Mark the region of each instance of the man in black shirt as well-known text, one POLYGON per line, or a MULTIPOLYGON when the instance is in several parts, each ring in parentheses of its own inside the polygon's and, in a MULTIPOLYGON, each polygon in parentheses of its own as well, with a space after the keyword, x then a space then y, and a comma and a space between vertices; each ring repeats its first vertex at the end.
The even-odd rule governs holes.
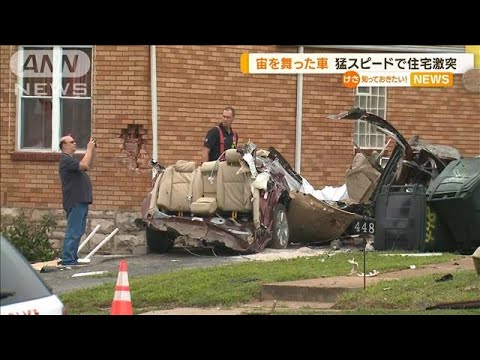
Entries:
POLYGON ((221 123, 208 131, 204 141, 202 153, 202 162, 210 161, 214 161, 218 159, 221 161, 225 160, 224 152, 229 149, 237 147, 238 135, 232 128, 232 124, 235 116, 235 111, 233 107, 226 107, 223 111, 223 118, 221 123))
POLYGON ((78 258, 77 253, 81 237, 85 233, 88 210, 88 206, 93 202, 92 185, 90 178, 86 171, 92 168, 93 162, 93 158, 96 152, 96 141, 91 139, 87 145, 87 151, 80 162, 74 155, 78 145, 72 136, 68 135, 61 138, 59 146, 62 152, 59 164, 59 173, 62 185, 63 199, 63 207, 66 212, 67 224, 63 246, 62 255, 62 265, 67 266, 73 266, 78 265, 78 258))

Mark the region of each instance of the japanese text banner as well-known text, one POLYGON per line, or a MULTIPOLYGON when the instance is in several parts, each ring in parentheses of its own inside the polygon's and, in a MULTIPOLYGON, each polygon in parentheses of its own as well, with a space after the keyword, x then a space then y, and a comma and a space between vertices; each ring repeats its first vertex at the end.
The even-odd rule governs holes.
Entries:
POLYGON ((243 73, 260 74, 342 74, 350 70, 364 74, 370 72, 380 73, 399 72, 405 73, 418 72, 447 72, 455 74, 462 74, 474 67, 474 55, 467 53, 243 53, 240 68, 243 73))

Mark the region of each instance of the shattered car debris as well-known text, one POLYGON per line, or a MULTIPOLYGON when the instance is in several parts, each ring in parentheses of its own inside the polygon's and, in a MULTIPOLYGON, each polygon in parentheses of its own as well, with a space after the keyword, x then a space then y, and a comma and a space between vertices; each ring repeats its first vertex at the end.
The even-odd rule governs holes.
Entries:
POLYGON ((251 142, 236 149, 230 149, 225 152, 225 161, 203 162, 198 168, 193 161, 180 160, 166 168, 151 160, 151 164, 157 172, 152 189, 142 204, 142 218, 137 224, 145 227, 147 243, 150 250, 156 252, 166 252, 173 246, 188 247, 210 247, 221 246, 243 253, 259 252, 267 246, 279 249, 286 248, 290 241, 305 243, 320 243, 356 234, 375 235, 375 202, 382 186, 420 184, 427 187, 451 161, 460 158, 459 152, 452 147, 424 144, 414 138, 409 142, 386 120, 360 109, 355 109, 328 118, 333 119, 361 119, 371 123, 394 140, 396 144, 385 167, 380 166, 378 152, 368 156, 360 151, 355 155, 352 165, 347 171, 345 185, 337 188, 326 187, 316 191, 305 178, 298 174, 275 148, 271 147, 267 150, 259 149, 251 142))
POLYGON ((180 160, 175 164, 159 170, 153 188, 142 206, 143 221, 146 228, 147 243, 151 251, 164 252, 175 245, 189 247, 223 246, 239 252, 259 252, 268 244, 275 248, 286 248, 289 240, 289 227, 286 213, 289 205, 289 194, 290 186, 299 187, 298 176, 291 169, 292 175, 281 164, 283 158, 273 147, 268 151, 257 149, 254 143, 249 143, 238 149, 230 149, 225 152, 226 161, 215 161, 205 162, 196 168, 194 162, 180 160))
POLYGON ((375 185, 368 201, 357 204, 351 202, 344 210, 375 217, 375 243, 376 250, 392 250, 397 249, 419 251, 457 251, 469 254, 480 242, 480 158, 463 158, 457 149, 449 146, 425 144, 415 135, 409 142, 390 124, 376 115, 357 108, 330 118, 335 119, 361 119, 373 124, 396 142, 390 157, 375 185))
POLYGON ((356 217, 355 213, 342 210, 336 205, 331 205, 325 201, 319 200, 312 195, 303 193, 299 191, 292 191, 290 194, 291 199, 288 211, 288 217, 292 235, 296 242, 307 243, 322 242, 336 239, 342 236, 356 217))
POLYGON ((441 173, 450 162, 461 158, 460 154, 457 149, 443 145, 431 145, 420 142, 416 136, 408 143, 401 133, 393 127, 390 123, 374 114, 358 108, 353 109, 353 110, 329 117, 331 119, 360 119, 376 125, 377 129, 394 139, 396 143, 389 160, 383 169, 376 185, 373 190, 369 200, 374 202, 382 185, 390 185, 420 184, 426 187, 441 173))

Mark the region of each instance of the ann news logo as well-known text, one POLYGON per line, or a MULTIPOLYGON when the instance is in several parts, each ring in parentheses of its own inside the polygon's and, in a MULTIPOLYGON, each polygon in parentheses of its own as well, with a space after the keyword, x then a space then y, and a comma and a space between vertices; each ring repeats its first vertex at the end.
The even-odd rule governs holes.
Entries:
POLYGON ((23 79, 22 85, 17 85, 15 92, 17 96, 20 93, 31 96, 50 96, 58 83, 61 88, 61 96, 87 96, 88 88, 88 84, 83 80, 90 70, 91 64, 90 58, 84 51, 77 49, 63 49, 61 55, 57 56, 51 49, 25 49, 15 53, 10 60, 10 70, 19 77, 23 79), (61 77, 61 82, 55 81, 57 77, 61 77))

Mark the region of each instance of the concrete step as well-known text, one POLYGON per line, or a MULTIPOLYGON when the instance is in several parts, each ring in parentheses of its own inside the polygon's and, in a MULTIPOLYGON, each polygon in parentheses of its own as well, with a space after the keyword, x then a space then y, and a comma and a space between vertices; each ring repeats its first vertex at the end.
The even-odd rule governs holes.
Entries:
MULTIPOLYGON (((471 255, 448 263, 432 264, 413 269, 410 268, 396 271, 378 274, 378 276, 366 277, 364 282, 364 277, 355 275, 324 278, 311 279, 264 284, 262 287, 262 300, 290 301, 311 302, 336 302, 337 297, 345 291, 350 291, 361 290, 366 286, 371 285, 381 280, 394 280, 402 278, 411 277, 422 276, 434 273, 442 274, 445 273, 453 273, 460 270, 473 270, 474 266, 471 255)), ((412 265, 416 260, 412 258, 412 265)))
MULTIPOLYGON (((346 291, 353 291, 363 289, 363 277, 337 277, 331 278, 310 279, 304 280, 265 284, 262 287, 262 299, 265 300, 292 301, 334 303, 339 295, 346 291)), ((378 280, 370 278, 366 280, 370 283, 378 280)))

